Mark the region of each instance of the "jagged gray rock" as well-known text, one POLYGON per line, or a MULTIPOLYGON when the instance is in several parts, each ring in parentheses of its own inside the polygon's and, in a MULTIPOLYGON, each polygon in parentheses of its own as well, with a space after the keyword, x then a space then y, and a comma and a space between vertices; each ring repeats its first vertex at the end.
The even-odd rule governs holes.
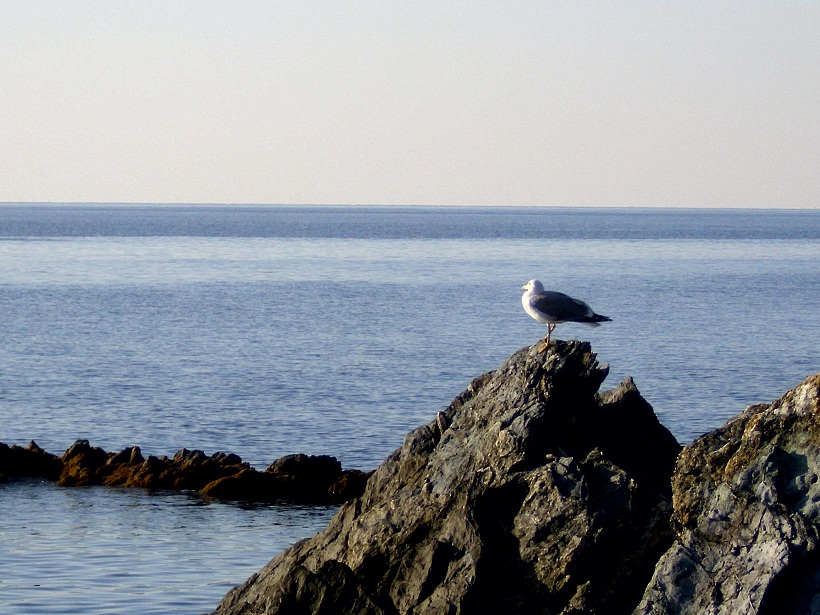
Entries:
POLYGON ((639 601, 658 558, 671 544, 669 480, 680 446, 659 422, 630 379, 608 394, 596 394, 608 370, 598 364, 587 342, 558 342, 540 354, 535 346, 518 351, 497 370, 476 379, 444 412, 406 436, 403 445, 376 470, 361 497, 343 506, 323 533, 293 545, 245 583, 229 593, 215 611, 217 615, 457 613, 619 614, 631 612, 639 601))
POLYGON ((675 543, 661 559, 636 614, 645 615, 692 614, 724 615, 747 614, 807 615, 820 613, 820 480, 820 373, 811 377, 770 405, 755 404, 722 427, 688 445, 679 457, 673 479, 675 543))

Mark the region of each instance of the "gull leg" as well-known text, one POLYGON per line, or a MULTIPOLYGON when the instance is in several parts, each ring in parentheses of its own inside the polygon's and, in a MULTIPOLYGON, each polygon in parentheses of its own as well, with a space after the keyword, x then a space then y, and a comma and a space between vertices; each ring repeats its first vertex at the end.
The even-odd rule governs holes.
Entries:
POLYGON ((548 333, 543 342, 543 344, 539 350, 539 352, 543 352, 549 347, 550 343, 551 334, 556 325, 554 324, 547 324, 547 329, 548 333))

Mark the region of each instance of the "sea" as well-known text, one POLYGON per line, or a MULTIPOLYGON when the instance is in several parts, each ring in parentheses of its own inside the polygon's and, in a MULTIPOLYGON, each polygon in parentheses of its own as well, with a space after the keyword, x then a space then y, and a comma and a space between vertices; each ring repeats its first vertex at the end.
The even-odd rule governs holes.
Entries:
MULTIPOLYGON (((80 438, 111 451, 138 445, 145 454, 172 456, 180 448, 233 452, 260 469, 284 454, 333 454, 346 468, 373 469, 402 442, 405 433, 432 419, 476 377, 499 366, 512 353, 539 340, 547 331, 520 307, 521 286, 531 278, 583 300, 613 320, 598 328, 563 323, 553 337, 586 340, 610 370, 605 389, 630 376, 663 422, 683 445, 720 425, 752 403, 770 402, 820 368, 820 210, 803 210, 53 204, 0 204, 0 442, 24 445, 31 441, 58 455, 80 438)), ((194 494, 93 487, 64 489, 45 481, 27 480, 0 483, 0 614, 196 614, 213 610, 223 595, 292 543, 322 530, 337 509, 328 506, 262 505, 207 501, 194 494)))

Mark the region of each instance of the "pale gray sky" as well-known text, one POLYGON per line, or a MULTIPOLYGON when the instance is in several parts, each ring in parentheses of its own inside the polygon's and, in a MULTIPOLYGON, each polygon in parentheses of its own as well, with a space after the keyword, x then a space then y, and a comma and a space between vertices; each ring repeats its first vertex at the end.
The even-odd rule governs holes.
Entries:
POLYGON ((160 202, 749 207, 817 207, 820 202, 820 1, 647 2, 455 1, 142 1, 0 0, 0 201, 160 202))

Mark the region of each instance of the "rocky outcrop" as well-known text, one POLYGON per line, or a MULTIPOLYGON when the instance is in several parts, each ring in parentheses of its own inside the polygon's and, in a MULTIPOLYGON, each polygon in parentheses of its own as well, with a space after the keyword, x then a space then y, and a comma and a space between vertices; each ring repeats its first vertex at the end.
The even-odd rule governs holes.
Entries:
POLYGON ((673 480, 675 542, 660 560, 636 614, 754 614, 803 615, 820 613, 820 410, 820 374, 816 374, 770 405, 753 405, 723 427, 703 437, 684 449, 678 460, 673 480))
POLYGON ((0 445, 0 480, 22 477, 37 477, 55 481, 63 487, 101 485, 152 489, 197 491, 207 496, 219 499, 262 502, 285 500, 302 503, 321 504, 341 503, 362 494, 369 473, 356 470, 343 470, 338 460, 329 456, 289 455, 276 460, 264 471, 257 471, 235 454, 219 452, 209 456, 198 450, 181 449, 173 458, 149 456, 145 458, 138 447, 127 448, 116 454, 91 445, 87 440, 78 440, 60 457, 48 453, 32 442, 26 447, 0 445))
POLYGON ((639 602, 659 557, 672 544, 670 477, 680 446, 659 422, 630 379, 601 396, 597 392, 607 373, 585 342, 558 342, 542 353, 535 347, 517 352, 497 370, 480 377, 431 422, 412 431, 369 480, 363 496, 344 505, 324 532, 292 546, 223 600, 216 611, 218 615, 321 613, 390 614, 405 613, 587 613, 614 614, 631 612, 639 602))

